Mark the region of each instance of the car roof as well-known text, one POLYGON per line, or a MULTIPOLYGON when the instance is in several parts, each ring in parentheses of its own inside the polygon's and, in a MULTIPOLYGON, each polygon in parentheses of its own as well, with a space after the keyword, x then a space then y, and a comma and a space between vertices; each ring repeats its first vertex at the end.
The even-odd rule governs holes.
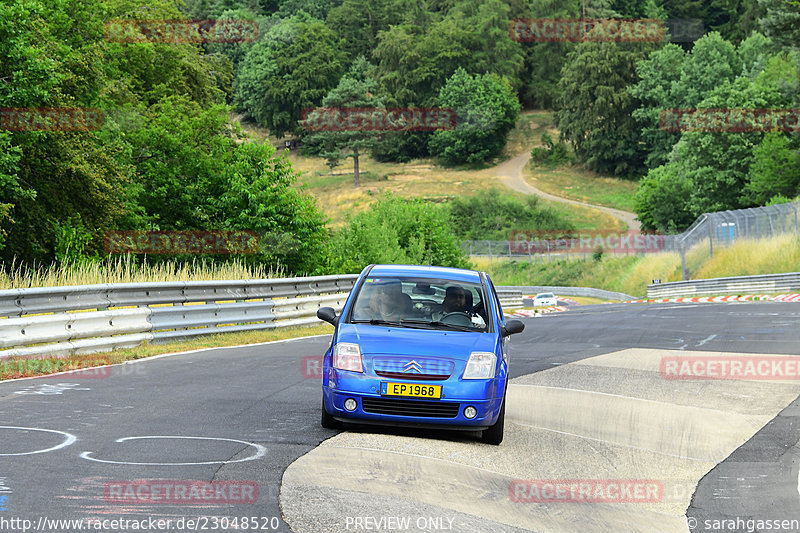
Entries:
POLYGON ((433 278, 447 279, 449 280, 481 283, 480 272, 473 270, 434 266, 408 265, 374 265, 368 274, 371 276, 403 276, 433 278))

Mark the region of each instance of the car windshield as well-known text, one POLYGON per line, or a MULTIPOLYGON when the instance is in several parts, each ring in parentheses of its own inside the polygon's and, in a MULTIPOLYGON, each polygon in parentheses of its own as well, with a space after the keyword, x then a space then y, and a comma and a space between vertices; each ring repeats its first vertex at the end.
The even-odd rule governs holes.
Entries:
POLYGON ((397 277, 368 277, 364 281, 354 301, 350 323, 370 323, 378 325, 391 325, 400 327, 465 331, 489 331, 489 320, 485 309, 481 284, 452 280, 397 277))
POLYGON ((550 293, 542 293, 537 296, 537 298, 554 298, 554 294, 550 293))

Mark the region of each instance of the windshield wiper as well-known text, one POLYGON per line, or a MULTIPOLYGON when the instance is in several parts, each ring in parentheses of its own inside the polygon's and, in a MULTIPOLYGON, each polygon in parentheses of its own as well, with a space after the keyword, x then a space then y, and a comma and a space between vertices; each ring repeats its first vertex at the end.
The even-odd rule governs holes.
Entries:
POLYGON ((355 324, 362 323, 367 323, 371 325, 378 325, 396 327, 413 327, 403 321, 390 321, 379 319, 372 319, 370 320, 353 320, 350 322, 355 324))
POLYGON ((441 328, 448 328, 460 331, 468 331, 472 332, 476 329, 473 327, 460 325, 441 322, 441 321, 408 320, 407 320, 402 320, 402 324, 412 324, 428 326, 434 326, 430 329, 441 328))

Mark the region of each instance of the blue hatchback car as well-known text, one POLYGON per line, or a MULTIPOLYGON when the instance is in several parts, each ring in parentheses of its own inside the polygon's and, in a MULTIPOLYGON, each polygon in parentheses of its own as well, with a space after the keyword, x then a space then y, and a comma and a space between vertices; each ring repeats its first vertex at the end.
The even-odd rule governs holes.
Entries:
POLYGON ((319 309, 317 316, 335 326, 332 342, 323 360, 322 426, 333 429, 344 422, 481 431, 483 443, 498 444, 503 440, 505 397, 508 378, 507 340, 509 335, 523 331, 525 324, 516 320, 505 322, 496 292, 488 275, 483 272, 450 268, 401 265, 370 265, 362 271, 339 316, 329 307, 319 309))

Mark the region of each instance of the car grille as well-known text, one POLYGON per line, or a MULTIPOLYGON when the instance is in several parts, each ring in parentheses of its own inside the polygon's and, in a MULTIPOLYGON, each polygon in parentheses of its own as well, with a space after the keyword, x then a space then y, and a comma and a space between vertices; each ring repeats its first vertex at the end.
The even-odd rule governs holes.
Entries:
POLYGON ((446 418, 455 418, 459 412, 460 404, 455 403, 432 401, 399 400, 395 399, 373 398, 362 397, 362 407, 364 411, 369 413, 419 417, 446 418))
POLYGON ((420 374, 400 372, 380 371, 376 371, 377 376, 408 380, 445 380, 449 378, 449 374, 420 374))
POLYGON ((452 360, 440 358, 431 358, 407 356, 377 356, 372 358, 373 370, 377 376, 408 380, 435 380, 439 381, 448 379, 453 373, 456 366, 452 360))

